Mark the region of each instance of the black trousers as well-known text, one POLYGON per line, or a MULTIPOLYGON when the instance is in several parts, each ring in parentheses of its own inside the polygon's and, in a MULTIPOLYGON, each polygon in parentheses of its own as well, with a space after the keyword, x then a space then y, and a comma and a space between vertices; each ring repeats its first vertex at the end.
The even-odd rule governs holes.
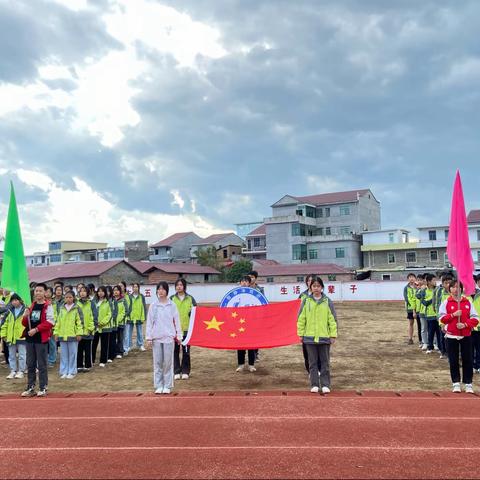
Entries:
POLYGON ((473 366, 472 343, 472 337, 465 337, 460 340, 446 338, 447 347, 452 383, 460 383, 460 369, 459 356, 460 354, 462 365, 462 380, 464 384, 471 384, 473 377, 473 366))
POLYGON ((2 347, 5 360, 5 361, 8 366, 9 363, 9 351, 8 346, 5 340, 3 340, 2 343, 2 347))
MULTIPOLYGON (((185 374, 190 375, 191 367, 190 350, 190 346, 181 346, 182 354, 182 358, 180 362, 180 345, 175 342, 174 353, 174 374, 185 374)), ((188 332, 183 332, 183 340, 185 339, 188 332)))
POLYGON ((472 341, 473 363, 473 368, 476 369, 480 369, 480 331, 472 331, 472 341))
POLYGON ((92 345, 93 339, 81 339, 78 345, 77 360, 77 368, 86 368, 90 369, 92 366, 92 345))
POLYGON ((119 355, 123 356, 124 350, 123 350, 124 330, 124 326, 122 326, 117 328, 116 336, 116 340, 115 355, 119 355))
POLYGON ((100 333, 100 342, 101 346, 100 355, 100 362, 98 363, 106 364, 109 357, 110 336, 115 334, 115 332, 104 332, 100 333))
POLYGON ((36 371, 38 367, 39 385, 41 390, 47 388, 48 384, 48 371, 47 367, 48 349, 48 342, 44 343, 40 343, 26 342, 26 351, 27 355, 26 358, 28 373, 28 388, 34 388, 36 383, 36 371))
POLYGON ((115 359, 117 348, 117 329, 110 332, 109 338, 108 353, 108 359, 111 360, 115 359))
POLYGON ((416 320, 418 337, 419 343, 422 343, 422 338, 421 331, 422 329, 421 324, 420 315, 421 314, 417 313, 416 320))
POLYGON ((302 349, 304 361, 305 368, 308 373, 309 371, 309 365, 308 354, 306 346, 306 344, 302 343, 302 349))
POLYGON ((95 364, 98 346, 100 339, 100 334, 101 333, 97 332, 94 334, 94 338, 92 344, 92 363, 95 364))
MULTIPOLYGON (((244 365, 245 363, 246 350, 237 350, 237 355, 238 365, 244 365)), ((254 366, 255 360, 256 350, 248 350, 248 365, 250 366, 254 366)))

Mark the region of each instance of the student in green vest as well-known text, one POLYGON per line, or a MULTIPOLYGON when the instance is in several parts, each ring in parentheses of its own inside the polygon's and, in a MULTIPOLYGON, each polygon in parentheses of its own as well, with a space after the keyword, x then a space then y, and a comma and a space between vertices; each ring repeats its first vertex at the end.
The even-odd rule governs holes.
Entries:
POLYGON ((84 330, 78 346, 77 363, 77 369, 81 372, 88 372, 92 367, 92 344, 98 324, 97 313, 95 303, 91 301, 88 295, 88 290, 86 286, 81 286, 78 291, 79 295, 77 302, 78 306, 82 312, 83 316, 83 324, 84 330))
POLYGON ((422 301, 425 295, 426 285, 425 274, 420 274, 417 276, 418 286, 416 295, 417 299, 417 314, 420 318, 421 330, 421 336, 422 340, 421 349, 425 352, 428 348, 428 326, 425 314, 426 308, 423 304, 422 301))
MULTIPOLYGON (((173 302, 176 306, 178 310, 180 318, 180 322, 183 334, 183 340, 185 339, 188 332, 192 308, 196 306, 197 304, 193 296, 187 293, 187 281, 183 278, 179 278, 175 283, 175 287, 176 293, 170 297, 173 302)), ((182 354, 182 358, 180 361, 180 347, 179 343, 175 343, 174 352, 174 379, 188 379, 191 371, 191 365, 190 346, 181 346, 182 354)))
POLYGON ((133 330, 136 328, 136 344, 140 351, 145 351, 143 335, 143 325, 147 316, 147 309, 144 295, 140 293, 140 283, 132 283, 132 294, 130 294, 130 314, 125 327, 124 336, 124 354, 127 355, 132 347, 133 330))
POLYGON ((408 344, 413 345, 414 324, 416 320, 416 313, 415 309, 416 299, 416 290, 415 286, 416 278, 415 274, 409 273, 407 276, 407 284, 404 288, 403 293, 407 315, 408 325, 408 344))
POLYGON ((436 286, 436 277, 432 274, 426 274, 425 277, 426 286, 422 300, 422 304, 425 308, 425 317, 427 321, 428 335, 428 344, 426 353, 431 354, 434 350, 434 337, 437 341, 437 345, 441 345, 441 339, 439 323, 435 310, 433 297, 436 286))
MULTIPOLYGON (((312 280, 315 276, 312 274, 308 274, 305 278, 306 287, 307 287, 299 296, 299 298, 303 303, 309 295, 311 295, 311 286, 312 280)), ((306 346, 307 345, 302 342, 302 349, 304 361, 305 368, 308 375, 309 371, 308 355, 307 351, 306 346)))

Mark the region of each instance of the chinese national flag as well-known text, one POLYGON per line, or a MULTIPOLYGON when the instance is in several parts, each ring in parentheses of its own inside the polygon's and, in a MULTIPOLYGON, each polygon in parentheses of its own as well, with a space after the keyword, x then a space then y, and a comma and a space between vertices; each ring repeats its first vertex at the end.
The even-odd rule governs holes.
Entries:
POLYGON ((284 346, 299 343, 299 338, 297 334, 297 318, 301 300, 292 301, 265 305, 233 308, 229 307, 222 308, 218 307, 193 307, 188 335, 183 343, 187 345, 218 349, 230 349, 234 350, 268 348, 284 346))

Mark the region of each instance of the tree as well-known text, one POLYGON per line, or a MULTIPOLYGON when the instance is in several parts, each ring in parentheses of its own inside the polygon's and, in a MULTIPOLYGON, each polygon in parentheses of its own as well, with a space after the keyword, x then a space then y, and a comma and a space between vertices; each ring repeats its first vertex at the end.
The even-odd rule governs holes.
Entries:
POLYGON ((198 263, 203 266, 209 266, 218 270, 220 270, 222 266, 217 256, 216 248, 212 246, 210 247, 204 248, 196 250, 195 253, 198 263))
POLYGON ((226 280, 232 283, 236 283, 240 281, 242 277, 250 273, 253 267, 252 263, 248 260, 239 260, 233 264, 231 268, 227 270, 226 275, 226 280))

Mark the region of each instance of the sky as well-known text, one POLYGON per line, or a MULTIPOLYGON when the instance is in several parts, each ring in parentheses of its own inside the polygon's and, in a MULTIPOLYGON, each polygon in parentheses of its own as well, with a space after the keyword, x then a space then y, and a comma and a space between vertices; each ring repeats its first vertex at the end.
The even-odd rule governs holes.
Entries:
POLYGON ((370 188, 382 205, 382 228, 396 227, 409 228, 448 223, 451 192, 457 167, 462 175, 467 209, 480 208, 479 187, 480 113, 480 2, 473 0, 406 0, 394 2, 379 0, 0 0, 0 228, 4 231, 10 180, 15 184, 26 253, 46 250, 48 241, 65 240, 103 241, 120 246, 125 240, 146 239, 153 243, 175 232, 193 230, 202 236, 233 229, 235 223, 258 221, 271 214, 270 205, 286 194, 302 196, 327 192, 370 188))

